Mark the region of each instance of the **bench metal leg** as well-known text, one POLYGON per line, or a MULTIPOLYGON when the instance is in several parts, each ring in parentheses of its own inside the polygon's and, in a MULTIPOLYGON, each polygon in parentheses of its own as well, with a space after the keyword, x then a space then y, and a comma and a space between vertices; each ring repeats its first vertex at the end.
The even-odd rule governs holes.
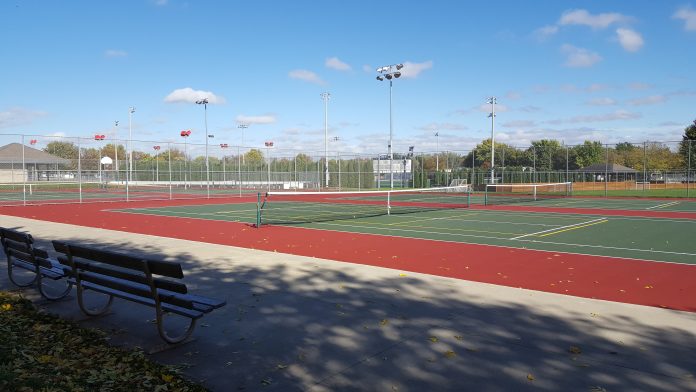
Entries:
POLYGON ((109 311, 113 301, 113 296, 109 295, 107 303, 103 306, 99 308, 95 309, 88 309, 85 304, 83 299, 85 289, 78 283, 77 286, 77 297, 79 306, 82 311, 86 314, 90 316, 96 316, 101 315, 109 311))
POLYGON ((164 312, 157 308, 157 325, 159 334, 164 341, 170 344, 174 344, 182 342, 190 337, 193 332, 194 331, 197 319, 190 319, 189 324, 181 335, 177 336, 170 336, 165 329, 164 324, 164 317, 167 313, 164 312))
POLYGON ((19 287, 28 287, 34 284, 37 280, 38 273, 34 272, 24 269, 23 270, 33 274, 33 276, 31 280, 27 282, 23 282, 18 280, 14 275, 14 264, 8 255, 8 276, 11 282, 15 285, 19 287))
POLYGON ((47 280, 40 276, 39 276, 37 284, 40 294, 46 299, 50 301, 54 301, 62 299, 66 297, 70 292, 72 290, 73 284, 65 279, 66 280, 60 279, 62 283, 56 281, 56 285, 63 284, 66 286, 61 289, 52 287, 45 283, 52 280, 52 279, 47 280))

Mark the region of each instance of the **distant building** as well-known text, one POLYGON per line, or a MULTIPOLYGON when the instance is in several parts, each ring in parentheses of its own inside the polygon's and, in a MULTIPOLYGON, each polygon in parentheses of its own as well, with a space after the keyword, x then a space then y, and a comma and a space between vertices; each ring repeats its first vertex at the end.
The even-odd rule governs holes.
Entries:
POLYGON ((0 182, 5 183, 32 181, 47 181, 56 173, 70 163, 71 161, 19 143, 11 143, 0 148, 0 182))
POLYGON ((617 179, 628 181, 636 179, 637 170, 615 163, 605 164, 607 163, 597 163, 575 170, 575 172, 584 173, 592 175, 595 181, 605 181, 605 175, 608 175, 608 181, 617 181, 617 179))

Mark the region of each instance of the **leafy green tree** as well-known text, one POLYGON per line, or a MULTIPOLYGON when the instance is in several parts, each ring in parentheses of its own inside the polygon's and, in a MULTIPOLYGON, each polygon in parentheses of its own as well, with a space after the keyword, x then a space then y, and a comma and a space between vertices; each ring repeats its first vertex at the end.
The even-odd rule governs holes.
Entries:
POLYGON ((78 146, 71 142, 53 141, 47 144, 43 151, 48 153, 65 159, 69 159, 74 160, 78 159, 78 146))
POLYGON ((680 143, 679 152, 685 165, 686 166, 690 164, 689 169, 696 167, 696 120, 694 120, 692 124, 691 124, 685 128, 683 138, 680 143))
POLYGON ((264 166, 265 157, 262 151, 258 149, 252 149, 244 154, 244 158, 247 165, 256 166, 264 166))
POLYGON ((532 146, 528 149, 528 153, 535 154, 535 163, 537 171, 550 171, 554 169, 554 157, 558 155, 562 149, 561 145, 558 141, 549 139, 544 139, 532 142, 532 146))
POLYGON ((597 141, 592 142, 586 140, 583 144, 573 147, 575 154, 576 158, 576 164, 581 168, 597 163, 604 162, 605 149, 601 142, 597 141))

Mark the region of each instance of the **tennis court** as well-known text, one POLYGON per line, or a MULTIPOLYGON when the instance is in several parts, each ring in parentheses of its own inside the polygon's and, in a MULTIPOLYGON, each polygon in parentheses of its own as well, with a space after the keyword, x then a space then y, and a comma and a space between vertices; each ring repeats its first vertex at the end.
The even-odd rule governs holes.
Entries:
MULTIPOLYGON (((692 240, 696 225, 696 202, 683 201, 576 198, 555 198, 533 201, 518 199, 518 203, 482 206, 482 195, 447 191, 435 193, 422 192, 341 194, 279 193, 260 201, 263 207, 260 218, 262 232, 278 225, 352 233, 374 234, 384 236, 497 246, 676 263, 696 264, 696 246, 692 240)), ((257 203, 243 203, 119 209, 120 213, 152 215, 257 224, 257 203)))

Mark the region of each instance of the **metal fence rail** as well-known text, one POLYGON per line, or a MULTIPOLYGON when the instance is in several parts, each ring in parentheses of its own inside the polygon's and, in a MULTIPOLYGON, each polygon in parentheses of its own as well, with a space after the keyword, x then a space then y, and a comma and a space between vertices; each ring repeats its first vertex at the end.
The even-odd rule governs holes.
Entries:
MULTIPOLYGON (((230 197, 271 190, 326 190, 353 190, 387 188, 391 185, 387 152, 370 154, 301 151, 273 148, 164 142, 30 135, 0 135, 0 205, 165 199, 230 197), (329 171, 325 173, 324 166, 328 160, 329 171), (128 159, 132 149, 133 161, 128 159)), ((512 184, 573 182, 574 193, 598 195, 694 197, 696 142, 686 140, 678 142, 656 142, 604 144, 596 142, 575 146, 544 144, 521 148, 504 145, 495 149, 495 177, 491 178, 490 152, 480 148, 469 151, 407 152, 394 154, 392 170, 395 187, 426 187, 445 186, 465 180, 479 191, 489 183, 508 183, 512 184)))

